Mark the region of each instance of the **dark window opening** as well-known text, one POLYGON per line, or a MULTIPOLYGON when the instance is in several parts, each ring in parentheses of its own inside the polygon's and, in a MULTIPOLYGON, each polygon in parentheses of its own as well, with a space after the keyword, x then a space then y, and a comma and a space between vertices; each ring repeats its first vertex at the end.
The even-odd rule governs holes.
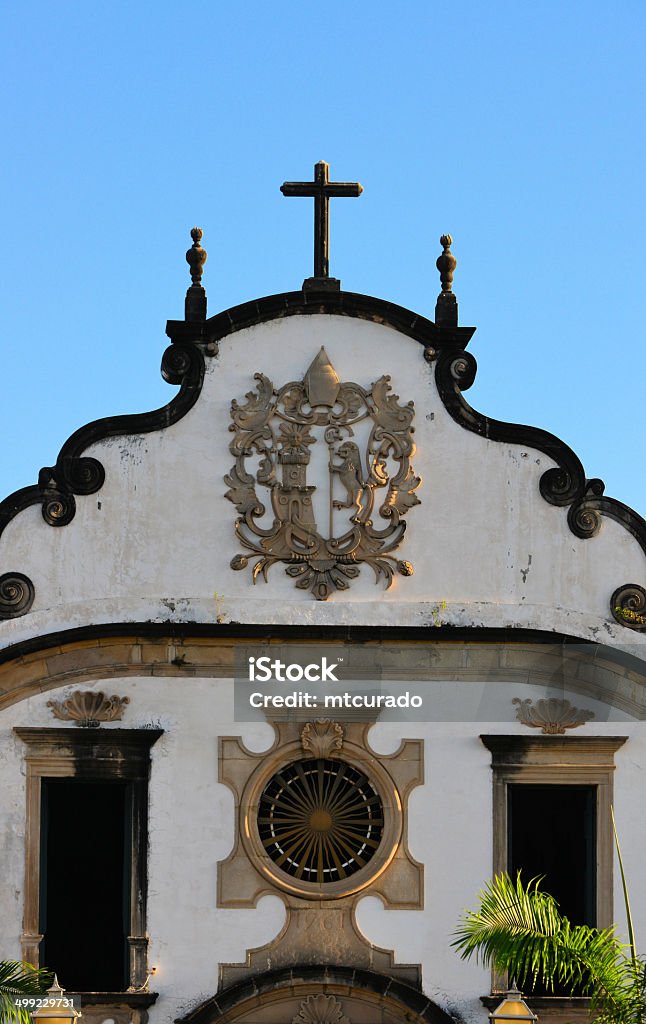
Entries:
POLYGON ((126 782, 80 781, 68 779, 42 779, 41 930, 43 934, 41 964, 56 972, 62 986, 69 991, 122 991, 128 986, 127 939, 130 913, 129 896, 131 874, 129 820, 132 787, 126 782))
MULTIPOLYGON (((544 876, 540 886, 555 898, 561 912, 574 924, 596 925, 596 787, 571 785, 509 785, 508 790, 508 863, 510 876, 514 879, 520 869, 525 884, 537 876, 544 876)), ((551 993, 537 986, 533 989, 534 994, 563 994, 565 990, 557 988, 551 993)))

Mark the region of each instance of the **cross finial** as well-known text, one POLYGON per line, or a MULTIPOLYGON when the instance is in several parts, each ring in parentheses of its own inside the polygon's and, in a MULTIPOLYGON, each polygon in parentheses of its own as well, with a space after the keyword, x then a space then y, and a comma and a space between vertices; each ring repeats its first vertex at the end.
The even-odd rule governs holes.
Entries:
POLYGON ((338 281, 329 278, 329 198, 334 197, 352 196, 357 198, 363 191, 361 184, 348 182, 329 182, 329 165, 324 161, 319 161, 314 167, 314 180, 310 182, 284 182, 280 189, 284 196, 300 196, 313 197, 315 201, 314 208, 314 278, 308 280, 304 284, 319 286, 323 285, 337 289, 341 286, 338 281))

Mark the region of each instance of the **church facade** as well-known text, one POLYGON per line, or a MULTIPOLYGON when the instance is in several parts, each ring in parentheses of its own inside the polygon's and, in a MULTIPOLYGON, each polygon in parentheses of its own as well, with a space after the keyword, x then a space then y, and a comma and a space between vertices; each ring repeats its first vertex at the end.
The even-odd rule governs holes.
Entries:
MULTIPOLYGON (((501 870, 542 873, 572 918, 605 927, 622 916, 609 815, 614 806, 628 870, 636 875, 646 843, 642 804, 646 665, 646 521, 604 492, 565 443, 542 429, 496 421, 471 408, 465 396, 477 369, 467 347, 475 329, 458 326, 450 236, 443 236, 435 321, 383 300, 346 291, 329 274, 326 229, 329 197, 358 194, 361 186, 330 182, 327 165, 317 165, 314 183, 285 183, 284 194, 315 196, 316 271, 300 288, 207 316, 200 231, 194 228, 185 320, 169 321, 161 374, 177 391, 161 410, 95 421, 76 431, 37 482, 0 502, 0 810, 3 863, 0 951, 56 970, 63 988, 81 994, 83 1015, 91 1022, 362 1024, 485 1019, 488 997, 506 984, 475 963, 462 963, 450 943, 460 918, 486 880, 501 870)), ((536 997, 539 1016, 556 1021, 585 1017, 582 1001, 536 997)), ((637 929, 646 926, 646 905, 636 906, 637 929)))

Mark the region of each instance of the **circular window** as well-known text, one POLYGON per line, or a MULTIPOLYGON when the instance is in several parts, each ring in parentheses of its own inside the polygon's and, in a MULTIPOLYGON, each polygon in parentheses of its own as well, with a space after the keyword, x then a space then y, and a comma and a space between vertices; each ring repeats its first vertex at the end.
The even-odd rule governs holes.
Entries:
POLYGON ((360 770, 344 762, 327 759, 294 761, 274 774, 263 790, 258 804, 257 827, 262 846, 277 868, 299 881, 319 884, 341 882, 363 869, 378 851, 384 831, 384 812, 380 796, 369 780, 360 770))

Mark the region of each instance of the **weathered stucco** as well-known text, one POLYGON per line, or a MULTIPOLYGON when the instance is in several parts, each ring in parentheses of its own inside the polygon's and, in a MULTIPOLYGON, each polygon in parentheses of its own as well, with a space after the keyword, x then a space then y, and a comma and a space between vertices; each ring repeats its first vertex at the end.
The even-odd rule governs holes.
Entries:
MULTIPOLYGON (((153 747, 150 792, 149 912, 150 964, 158 967, 152 986, 161 996, 150 1012, 151 1022, 167 1022, 217 991, 219 964, 244 961, 246 950, 272 942, 283 925, 285 913, 281 896, 263 896, 255 909, 225 909, 217 906, 217 864, 231 852, 235 831, 234 797, 228 787, 218 782, 218 736, 238 734, 252 751, 269 750, 274 732, 270 725, 234 722, 231 680, 132 677, 97 681, 87 688, 131 697, 122 721, 101 728, 162 728, 165 732, 153 747)), ((403 737, 424 739, 426 783, 411 794, 408 838, 411 854, 424 866, 425 894, 423 910, 385 910, 381 901, 370 896, 360 899, 356 921, 361 933, 376 946, 394 950, 397 963, 421 963, 424 991, 442 1007, 456 1008, 468 1021, 484 1019, 479 997, 489 991, 490 975, 474 964, 463 964, 450 947, 451 933, 465 907, 474 905, 475 895, 492 869, 491 825, 492 813, 490 755, 478 737, 483 732, 526 735, 528 730, 516 721, 511 696, 541 698, 545 688, 501 682, 497 703, 507 718, 493 722, 411 722, 374 725, 370 733, 371 747, 384 756, 397 750, 403 737)), ((3 782, 3 891, 7 894, 0 917, 0 948, 8 955, 19 956, 24 868, 24 745, 12 731, 15 726, 51 727, 54 721, 46 700, 70 695, 73 686, 26 699, 1 713, 0 756, 3 782)), ((646 824, 634 796, 646 759, 646 740, 642 724, 616 709, 608 722, 605 704, 567 692, 574 703, 597 712, 597 720, 578 729, 577 735, 624 735, 630 738, 616 756, 615 806, 627 872, 636 878, 646 838, 646 824)), ((646 930, 646 912, 637 905, 635 927, 646 930)), ((621 908, 620 884, 615 877, 615 907, 621 908)), ((76 731, 73 724, 55 723, 76 731)))
MULTIPOLYGON (((621 526, 604 516, 598 536, 581 540, 567 526, 567 509, 548 504, 539 493, 539 477, 554 463, 537 449, 487 440, 462 428, 446 413, 420 343, 385 326, 340 316, 312 315, 279 320, 242 330, 223 339, 218 357, 207 356, 206 380, 199 401, 176 425, 161 431, 100 441, 85 452, 105 465, 106 482, 96 494, 77 497, 77 514, 67 526, 53 529, 44 522, 38 505, 27 509, 11 520, 0 539, 0 567, 24 573, 34 581, 36 596, 29 614, 0 624, 2 644, 87 623, 142 621, 398 625, 446 624, 521 627, 557 631, 614 645, 641 643, 644 637, 616 624, 610 613, 610 596, 618 586, 643 579, 645 558, 637 541, 621 526), (335 592, 325 604, 296 589, 280 564, 272 568, 269 583, 251 583, 250 569, 234 573, 229 561, 241 548, 234 535, 235 507, 226 499, 223 478, 232 466, 229 405, 254 387, 253 372, 262 371, 278 386, 302 377, 323 344, 341 378, 368 387, 385 373, 402 402, 414 401, 416 451, 412 465, 423 481, 417 492, 422 503, 407 514, 408 531, 396 555, 413 563, 414 576, 397 576, 387 592, 366 564, 345 593, 335 592)), ((324 462, 311 466, 308 481, 324 487, 324 462)))

